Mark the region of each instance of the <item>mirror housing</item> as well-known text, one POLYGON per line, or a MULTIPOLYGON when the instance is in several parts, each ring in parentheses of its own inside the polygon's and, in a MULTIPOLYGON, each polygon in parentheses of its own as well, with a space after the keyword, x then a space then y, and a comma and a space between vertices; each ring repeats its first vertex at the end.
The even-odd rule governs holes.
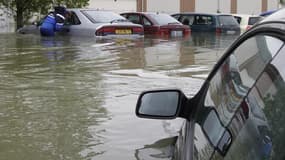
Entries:
POLYGON ((156 90, 146 91, 142 93, 141 94, 138 99, 136 107, 136 114, 137 116, 142 118, 159 119, 173 119, 177 117, 181 117, 180 113, 186 105, 188 99, 187 98, 183 92, 177 89, 169 89, 165 90, 156 90))

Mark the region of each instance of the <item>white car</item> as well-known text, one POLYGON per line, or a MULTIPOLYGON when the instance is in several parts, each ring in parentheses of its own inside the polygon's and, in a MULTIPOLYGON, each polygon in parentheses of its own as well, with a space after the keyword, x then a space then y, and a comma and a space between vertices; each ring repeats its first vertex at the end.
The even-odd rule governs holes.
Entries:
POLYGON ((241 32, 244 32, 252 27, 254 24, 262 19, 262 17, 258 15, 254 15, 242 14, 232 14, 237 21, 240 25, 241 32))
MULTIPOLYGON (((94 9, 66 9, 70 12, 70 16, 68 19, 61 32, 57 32, 57 35, 80 36, 84 36, 107 37, 128 36, 143 37, 144 35, 144 31, 142 25, 132 23, 124 17, 118 14, 111 11, 106 11, 94 9)), ((18 33, 25 34, 31 33, 35 33, 39 34, 40 23, 39 25, 34 25, 26 26, 18 30, 18 33)))

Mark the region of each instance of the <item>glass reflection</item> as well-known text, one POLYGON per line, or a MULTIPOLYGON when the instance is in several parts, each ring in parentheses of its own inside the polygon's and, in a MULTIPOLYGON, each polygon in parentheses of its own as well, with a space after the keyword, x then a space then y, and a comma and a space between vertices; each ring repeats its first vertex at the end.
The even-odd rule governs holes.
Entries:
POLYGON ((153 92, 144 94, 141 100, 141 105, 139 109, 139 113, 142 114, 146 115, 165 116, 174 116, 176 113, 178 107, 179 93, 174 91, 169 91, 167 92, 153 92))
POLYGON ((233 136, 234 142, 230 150, 227 154, 226 160, 235 157, 235 159, 270 159, 277 160, 285 158, 285 153, 283 152, 285 145, 285 129, 284 125, 285 121, 284 115, 285 113, 284 103, 285 97, 285 85, 283 76, 285 72, 284 66, 281 62, 285 57, 285 49, 283 48, 280 52, 264 70, 262 74, 258 79, 255 86, 250 90, 249 94, 241 104, 238 110, 229 126, 229 129, 233 136))
POLYGON ((218 143, 220 138, 222 135, 225 129, 224 128, 221 124, 217 115, 213 109, 208 115, 203 125, 203 129, 204 129, 206 133, 209 133, 208 136, 210 140, 214 146, 217 146, 218 143))
POLYGON ((220 116, 220 118, 224 125, 228 125, 228 124, 239 106, 246 95, 248 91, 253 85, 256 80, 265 67, 276 53, 281 47, 283 43, 279 40, 275 38, 267 36, 257 36, 247 40, 237 48, 235 49, 234 54, 228 57, 217 72, 213 78, 210 83, 209 89, 205 101, 205 106, 215 107, 220 116))

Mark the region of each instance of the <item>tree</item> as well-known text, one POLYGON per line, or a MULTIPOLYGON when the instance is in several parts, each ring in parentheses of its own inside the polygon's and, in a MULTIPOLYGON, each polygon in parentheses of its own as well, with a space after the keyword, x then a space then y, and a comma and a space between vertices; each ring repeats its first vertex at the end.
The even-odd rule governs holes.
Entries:
POLYGON ((13 14, 17 25, 16 28, 17 29, 21 28, 34 14, 34 13, 45 14, 54 6, 57 5, 64 5, 68 8, 80 8, 88 5, 89 0, 0 0, 0 6, 3 6, 10 10, 13 14))
POLYGON ((285 93, 285 85, 283 81, 284 80, 278 80, 275 84, 279 83, 281 85, 277 85, 278 89, 275 95, 266 97, 265 100, 265 104, 264 113, 265 113, 272 130, 272 135, 271 135, 273 147, 273 158, 271 159, 282 159, 284 160, 285 156, 284 152, 285 144, 285 136, 284 138, 285 133, 285 129, 284 125, 285 121, 285 109, 284 105, 285 93))

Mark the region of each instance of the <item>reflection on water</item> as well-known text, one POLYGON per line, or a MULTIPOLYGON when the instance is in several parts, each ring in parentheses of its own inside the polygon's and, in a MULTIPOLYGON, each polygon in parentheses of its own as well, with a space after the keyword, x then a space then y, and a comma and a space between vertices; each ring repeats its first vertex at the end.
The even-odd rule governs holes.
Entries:
POLYGON ((193 95, 199 88, 207 74, 220 56, 223 49, 229 45, 229 41, 215 45, 210 44, 206 41, 197 45, 195 39, 183 40, 137 39, 132 40, 126 39, 98 40, 91 38, 44 38, 33 35, 25 35, 5 34, 0 36, 0 72, 1 76, 0 83, 0 157, 4 159, 40 159, 44 160, 51 159, 135 159, 140 149, 161 139, 175 136, 180 127, 182 120, 164 121, 158 121, 139 119, 135 117, 134 110, 137 97, 141 91, 146 89, 163 88, 180 88, 189 96, 193 95))

